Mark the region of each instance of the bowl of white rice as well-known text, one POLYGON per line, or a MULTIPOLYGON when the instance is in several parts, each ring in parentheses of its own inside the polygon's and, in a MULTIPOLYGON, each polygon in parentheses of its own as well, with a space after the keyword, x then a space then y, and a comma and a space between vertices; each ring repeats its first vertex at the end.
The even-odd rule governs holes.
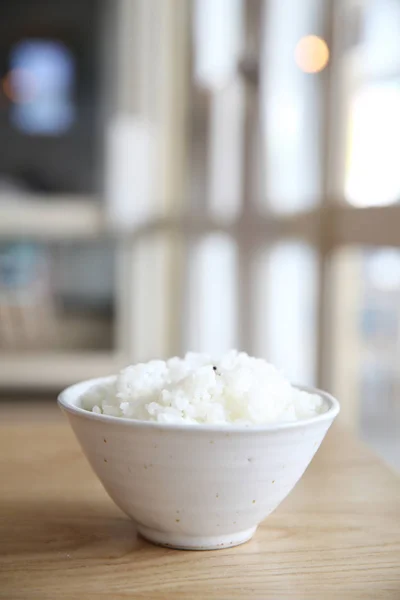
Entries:
POLYGON ((174 357, 166 361, 156 360, 127 367, 114 376, 81 382, 64 390, 59 397, 59 405, 66 413, 73 429, 93 469, 114 502, 136 522, 139 533, 148 540, 161 545, 185 549, 215 549, 238 545, 250 539, 258 526, 280 503, 293 488, 309 464, 340 409, 337 400, 325 392, 292 384, 271 364, 242 352, 232 351, 216 359, 204 354, 189 353, 183 358, 174 357))

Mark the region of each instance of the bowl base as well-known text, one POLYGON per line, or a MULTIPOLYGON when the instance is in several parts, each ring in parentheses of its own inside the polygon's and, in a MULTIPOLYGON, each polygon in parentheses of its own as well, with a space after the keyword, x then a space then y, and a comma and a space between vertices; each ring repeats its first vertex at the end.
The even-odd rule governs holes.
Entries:
POLYGON ((242 544, 250 540, 258 527, 254 527, 246 530, 225 535, 207 536, 195 536, 177 533, 167 533, 152 529, 138 524, 138 531, 141 536, 147 540, 157 545, 178 549, 187 550, 211 550, 228 548, 242 544))

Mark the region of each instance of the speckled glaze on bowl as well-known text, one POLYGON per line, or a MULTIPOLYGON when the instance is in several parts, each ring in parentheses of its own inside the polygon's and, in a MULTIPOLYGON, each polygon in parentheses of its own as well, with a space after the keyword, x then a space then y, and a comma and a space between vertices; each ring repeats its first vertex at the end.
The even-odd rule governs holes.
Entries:
POLYGON ((59 405, 66 413, 73 429, 92 467, 110 496, 119 507, 137 523, 138 530, 143 537, 157 544, 182 549, 213 549, 230 547, 243 543, 252 537, 258 525, 274 510, 293 488, 306 469, 339 411, 339 402, 325 392, 308 388, 302 388, 321 395, 328 408, 327 412, 308 420, 255 427, 176 425, 151 423, 95 414, 80 408, 80 396, 93 384, 112 380, 114 378, 101 378, 80 383, 68 388, 59 395, 59 405))

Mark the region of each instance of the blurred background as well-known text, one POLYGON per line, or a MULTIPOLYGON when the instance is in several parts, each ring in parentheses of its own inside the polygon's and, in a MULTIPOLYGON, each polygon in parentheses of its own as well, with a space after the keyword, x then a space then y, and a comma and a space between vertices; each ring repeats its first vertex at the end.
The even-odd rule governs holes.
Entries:
POLYGON ((282 369, 291 380, 327 388, 341 399, 343 421, 395 467, 400 466, 400 0, 53 0, 0 0, 0 397, 18 403, 29 398, 51 397, 64 386, 84 378, 108 374, 132 362, 184 353, 188 349, 217 353, 236 347, 264 357, 282 369))

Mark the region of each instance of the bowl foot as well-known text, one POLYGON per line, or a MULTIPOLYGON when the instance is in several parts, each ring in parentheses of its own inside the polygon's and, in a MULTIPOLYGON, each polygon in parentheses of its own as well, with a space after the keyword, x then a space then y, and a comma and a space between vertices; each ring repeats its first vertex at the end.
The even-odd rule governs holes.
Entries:
POLYGON ((167 533, 152 529, 142 525, 138 525, 138 531, 143 538, 155 544, 167 547, 185 550, 205 550, 222 549, 239 545, 244 543, 251 539, 256 530, 256 527, 242 531, 226 535, 206 536, 195 536, 177 533, 167 533))

